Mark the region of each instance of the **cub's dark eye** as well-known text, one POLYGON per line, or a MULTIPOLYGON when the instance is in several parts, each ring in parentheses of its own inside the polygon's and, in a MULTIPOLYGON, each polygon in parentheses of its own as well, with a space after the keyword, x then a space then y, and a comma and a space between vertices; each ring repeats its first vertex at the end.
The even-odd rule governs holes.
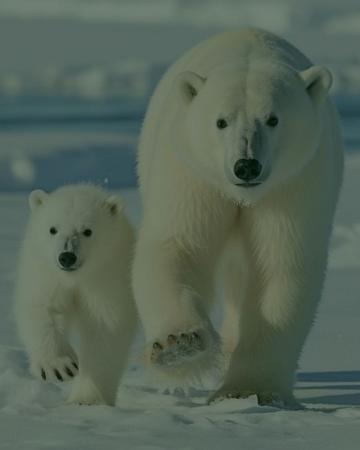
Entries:
POLYGON ((217 127, 217 128, 222 129, 226 128, 228 125, 227 121, 224 119, 218 119, 216 123, 217 127))
POLYGON ((49 229, 51 235, 56 235, 58 231, 55 227, 51 227, 50 230, 49 229))
POLYGON ((90 229, 86 229, 83 231, 83 235, 87 237, 90 237, 92 234, 92 230, 90 229))
POLYGON ((270 126, 271 127, 276 127, 278 124, 279 120, 277 116, 273 115, 271 115, 268 119, 266 123, 266 125, 270 126))

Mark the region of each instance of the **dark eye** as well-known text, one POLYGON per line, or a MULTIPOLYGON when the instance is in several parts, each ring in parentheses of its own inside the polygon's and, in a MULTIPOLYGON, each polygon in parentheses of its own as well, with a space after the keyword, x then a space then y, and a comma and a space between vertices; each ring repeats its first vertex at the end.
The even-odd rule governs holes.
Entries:
POLYGON ((266 123, 266 125, 270 126, 271 127, 276 127, 278 124, 279 120, 277 116, 273 115, 271 115, 268 119, 266 123))
POLYGON ((92 230, 90 229, 86 229, 83 231, 83 235, 87 237, 90 237, 92 234, 92 230))
POLYGON ((51 227, 50 230, 49 229, 51 235, 56 235, 58 231, 57 230, 55 227, 51 227))
POLYGON ((227 121, 224 119, 218 119, 216 123, 217 127, 217 128, 222 129, 226 128, 228 125, 227 121))

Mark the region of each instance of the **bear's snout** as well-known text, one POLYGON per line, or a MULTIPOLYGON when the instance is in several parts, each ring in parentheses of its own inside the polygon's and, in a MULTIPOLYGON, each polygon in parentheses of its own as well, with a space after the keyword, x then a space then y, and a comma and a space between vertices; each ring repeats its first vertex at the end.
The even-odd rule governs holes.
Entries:
POLYGON ((66 270, 74 270, 74 266, 77 261, 77 256, 72 252, 63 252, 59 255, 58 259, 61 269, 66 270))
POLYGON ((246 183, 250 182, 257 179, 260 175, 262 171, 262 165, 258 160, 254 159, 247 159, 243 158, 235 162, 234 168, 234 173, 236 177, 246 183))

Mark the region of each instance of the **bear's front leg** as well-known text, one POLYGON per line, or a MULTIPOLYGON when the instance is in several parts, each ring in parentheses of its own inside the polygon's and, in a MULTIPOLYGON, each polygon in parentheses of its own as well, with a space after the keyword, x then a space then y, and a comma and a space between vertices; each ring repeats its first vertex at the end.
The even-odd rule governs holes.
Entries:
POLYGON ((172 373, 181 373, 183 377, 199 364, 203 368, 214 364, 214 357, 219 351, 219 338, 206 314, 205 307, 201 302, 204 295, 209 295, 209 287, 213 282, 209 273, 210 280, 199 272, 194 276, 195 269, 194 260, 189 254, 174 238, 165 242, 140 235, 136 251, 133 272, 133 283, 136 302, 146 335, 147 343, 147 358, 153 366, 172 373))

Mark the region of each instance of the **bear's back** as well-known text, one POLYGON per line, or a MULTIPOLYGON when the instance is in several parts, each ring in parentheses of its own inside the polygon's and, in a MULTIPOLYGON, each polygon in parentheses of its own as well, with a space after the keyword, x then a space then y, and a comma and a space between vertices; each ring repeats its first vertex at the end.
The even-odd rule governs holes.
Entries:
POLYGON ((169 67, 155 90, 149 106, 149 110, 160 106, 166 98, 167 100, 177 75, 184 71, 193 71, 203 77, 207 77, 209 73, 217 67, 228 63, 245 61, 251 58, 261 59, 264 58, 287 65, 298 71, 304 70, 313 64, 302 52, 285 40, 269 32, 254 28, 247 28, 242 30, 225 32, 214 36, 202 42, 189 50, 169 67))
POLYGON ((240 30, 221 33, 202 42, 188 51, 176 62, 171 66, 165 75, 163 81, 166 82, 166 78, 172 78, 184 70, 189 70, 194 71, 205 77, 216 67, 231 62, 235 62, 245 60, 251 58, 270 58, 286 64, 297 70, 303 70, 311 65, 311 61, 295 47, 285 40, 269 32, 253 28, 248 28, 240 30))

